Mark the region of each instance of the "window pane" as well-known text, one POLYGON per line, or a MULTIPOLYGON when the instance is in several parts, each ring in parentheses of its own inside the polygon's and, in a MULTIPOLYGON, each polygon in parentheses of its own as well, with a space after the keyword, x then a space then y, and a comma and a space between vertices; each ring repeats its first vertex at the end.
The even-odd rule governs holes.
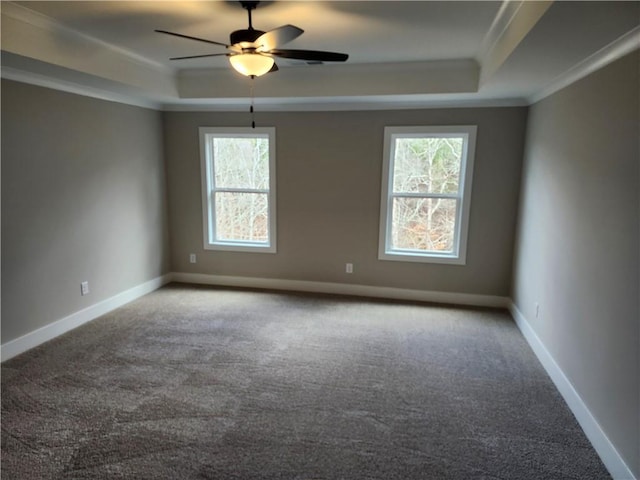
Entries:
POLYGON ((269 143, 268 138, 253 137, 249 138, 229 138, 219 137, 213 139, 213 151, 215 182, 216 188, 234 188, 267 189, 269 185, 269 143))
POLYGON ((444 253, 453 253, 457 201, 453 199, 407 198, 393 198, 392 225, 392 249, 402 249, 439 252, 444 253))
POLYGON ((463 137, 453 138, 422 137, 420 138, 396 138, 394 155, 393 188, 394 193, 404 192, 421 193, 458 193, 463 141, 463 137))
POLYGON ((217 192, 215 196, 216 217, 216 240, 221 241, 268 242, 268 201, 267 194, 217 192))

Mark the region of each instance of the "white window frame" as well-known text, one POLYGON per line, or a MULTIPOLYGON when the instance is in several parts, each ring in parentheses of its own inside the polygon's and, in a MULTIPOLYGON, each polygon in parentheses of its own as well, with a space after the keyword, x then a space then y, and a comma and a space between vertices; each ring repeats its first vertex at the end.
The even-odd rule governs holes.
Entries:
POLYGON ((226 251, 276 253, 276 164, 275 127, 261 127, 257 128, 241 127, 199 127, 202 193, 203 241, 205 250, 221 250, 226 251), (223 188, 215 187, 214 162, 212 155, 212 138, 251 138, 257 136, 269 139, 269 189, 223 188), (221 240, 216 238, 215 203, 215 192, 241 192, 266 194, 268 205, 268 240, 264 242, 221 240))
POLYGON ((462 265, 466 264, 466 254, 470 206, 477 127, 473 125, 461 126, 422 126, 400 127, 385 127, 381 197, 379 241, 379 248, 378 259, 383 260, 431 263, 462 265), (395 144, 396 139, 403 138, 420 138, 423 137, 449 137, 464 138, 460 169, 460 176, 458 194, 433 194, 429 193, 410 195, 393 193, 393 179, 395 144), (399 196, 416 196, 422 198, 451 198, 457 201, 457 216, 455 226, 453 251, 443 253, 432 251, 426 251, 392 248, 391 243, 392 216, 393 210, 393 198, 399 196))

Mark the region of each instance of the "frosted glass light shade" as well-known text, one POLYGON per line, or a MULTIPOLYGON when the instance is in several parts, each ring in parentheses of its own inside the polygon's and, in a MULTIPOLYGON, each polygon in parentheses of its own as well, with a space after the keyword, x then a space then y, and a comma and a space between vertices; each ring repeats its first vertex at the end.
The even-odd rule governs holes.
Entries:
POLYGON ((229 57, 230 62, 234 69, 240 73, 247 76, 260 76, 270 71, 274 64, 274 59, 270 57, 254 53, 245 53, 243 54, 233 55, 229 57))

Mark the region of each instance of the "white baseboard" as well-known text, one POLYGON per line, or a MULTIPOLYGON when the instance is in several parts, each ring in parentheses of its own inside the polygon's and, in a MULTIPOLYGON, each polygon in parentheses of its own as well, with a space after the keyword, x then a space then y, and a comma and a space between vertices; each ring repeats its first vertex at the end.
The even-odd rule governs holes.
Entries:
POLYGON ((50 340, 82 325, 157 289, 171 280, 171 275, 167 274, 153 279, 86 308, 4 344, 0 348, 0 358, 2 362, 50 340))
POLYGON ((524 316, 513 302, 510 302, 509 309, 519 329, 554 383, 556 387, 573 413, 581 427, 611 475, 616 480, 637 480, 616 449, 598 423, 578 393, 524 316))
POLYGON ((359 296, 463 305, 505 308, 509 307, 509 299, 505 297, 445 292, 438 292, 349 284, 243 277, 185 273, 172 273, 156 278, 111 297, 4 344, 0 346, 0 358, 2 362, 50 340, 159 288, 170 281, 212 285, 310 292, 359 296))
POLYGON ((148 281, 4 344, 0 348, 0 358, 2 362, 82 325, 159 288, 170 281, 210 285, 297 291, 359 296, 487 307, 508 308, 521 332, 558 389, 608 470, 615 480, 637 480, 589 410, 585 403, 516 305, 507 297, 446 292, 427 291, 349 284, 213 275, 174 272, 148 281))
POLYGON ((415 290, 387 287, 370 286, 364 285, 277 279, 215 275, 174 272, 171 276, 172 281, 184 283, 250 288, 296 291, 368 297, 462 305, 503 308, 508 308, 510 304, 508 297, 459 293, 415 290))

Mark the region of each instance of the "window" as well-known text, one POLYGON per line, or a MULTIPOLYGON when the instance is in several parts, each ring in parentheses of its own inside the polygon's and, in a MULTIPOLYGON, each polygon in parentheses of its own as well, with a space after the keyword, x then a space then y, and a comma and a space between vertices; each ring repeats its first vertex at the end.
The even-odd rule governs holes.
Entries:
POLYGON ((466 242, 476 131, 476 126, 445 126, 431 127, 422 126, 418 127, 385 127, 379 251, 379 259, 418 262, 464 264, 466 260, 466 242))
POLYGON ((275 166, 275 128, 220 128, 200 127, 200 134, 204 241, 204 249, 217 250, 263 252, 276 253, 275 166))

